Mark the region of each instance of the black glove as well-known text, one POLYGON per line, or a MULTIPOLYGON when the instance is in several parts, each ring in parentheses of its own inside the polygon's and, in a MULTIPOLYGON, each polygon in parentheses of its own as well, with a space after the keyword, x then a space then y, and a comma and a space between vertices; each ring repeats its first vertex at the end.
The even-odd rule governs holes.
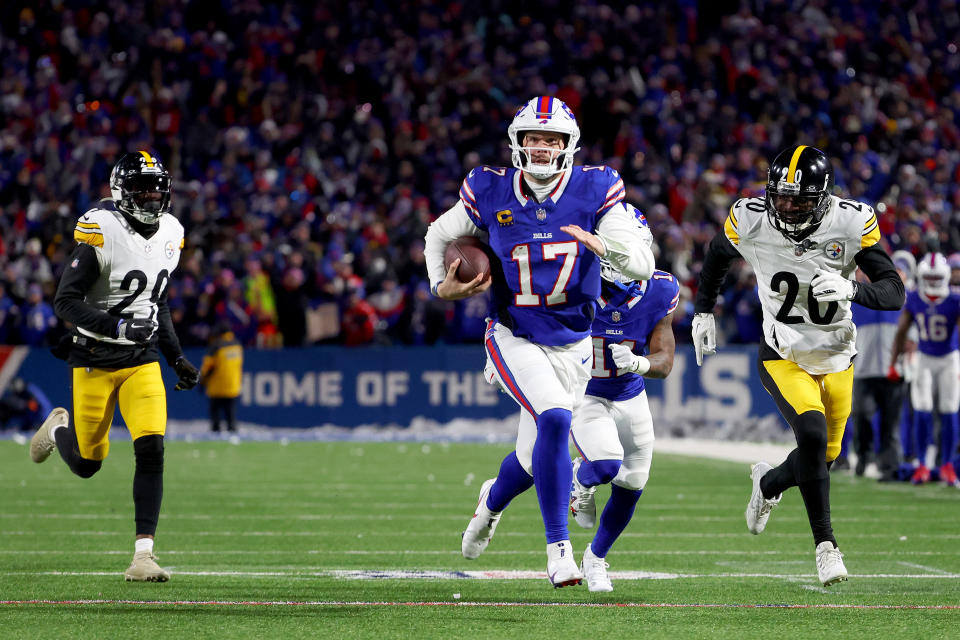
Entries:
POLYGON ((173 367, 179 379, 174 388, 176 391, 195 388, 199 380, 200 374, 199 370, 183 356, 179 356, 174 363, 173 367))
POLYGON ((157 328, 157 324, 153 320, 132 318, 134 319, 123 319, 118 322, 116 332, 116 337, 120 339, 126 339, 141 344, 149 342, 157 328))

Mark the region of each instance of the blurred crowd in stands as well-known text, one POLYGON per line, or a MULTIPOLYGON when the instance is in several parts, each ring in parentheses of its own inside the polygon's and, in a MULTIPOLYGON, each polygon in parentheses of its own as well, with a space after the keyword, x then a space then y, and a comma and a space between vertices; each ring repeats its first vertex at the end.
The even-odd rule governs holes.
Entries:
MULTIPOLYGON (((454 204, 463 175, 478 164, 510 166, 505 131, 518 105, 535 95, 552 94, 567 102, 583 128, 579 164, 607 164, 620 170, 628 187, 627 199, 645 211, 657 240, 658 266, 679 276, 687 303, 675 314, 678 340, 688 339, 691 304, 703 251, 736 197, 763 193, 768 159, 795 141, 827 150, 838 171, 838 194, 875 204, 886 245, 921 256, 931 249, 954 255, 960 248, 960 18, 957 3, 941 0, 882 2, 771 0, 612 3, 490 0, 482 3, 354 0, 296 3, 163 0, 38 0, 0 3, 0 343, 51 344, 63 329, 50 306, 78 216, 104 196, 111 166, 125 152, 143 148, 158 154, 174 177, 173 212, 186 227, 186 249, 169 291, 171 311, 185 345, 205 344, 216 321, 226 320, 244 345, 274 346, 329 342, 347 344, 479 341, 486 309, 483 299, 449 303, 429 296, 422 241, 429 221, 454 204)), ((732 270, 721 306, 721 332, 730 343, 759 341, 760 308, 753 274, 743 264, 732 270)))

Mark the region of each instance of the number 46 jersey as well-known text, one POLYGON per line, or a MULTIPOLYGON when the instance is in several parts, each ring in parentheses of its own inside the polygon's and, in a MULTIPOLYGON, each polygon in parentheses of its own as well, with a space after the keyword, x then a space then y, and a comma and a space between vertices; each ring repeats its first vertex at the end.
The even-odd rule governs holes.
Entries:
POLYGON ((854 258, 858 252, 879 242, 880 236, 877 219, 872 208, 864 203, 831 196, 832 203, 818 228, 801 243, 788 240, 769 222, 763 198, 740 199, 733 204, 724 225, 724 234, 756 272, 763 315, 763 329, 766 342, 783 358, 794 362, 810 374, 818 375, 847 370, 855 353, 856 330, 852 320, 851 301, 820 303, 813 297, 810 284, 818 268, 851 278, 857 267, 854 258))
MULTIPOLYGON (((170 276, 177 266, 183 245, 184 234, 182 224, 171 214, 160 215, 158 231, 148 240, 134 230, 109 200, 104 200, 78 220, 74 233, 75 241, 94 247, 101 274, 84 298, 87 303, 118 318, 147 318, 157 321, 158 303, 165 294, 170 280, 170 276)), ((109 343, 131 345, 131 341, 103 335, 78 327, 81 334, 109 343)))

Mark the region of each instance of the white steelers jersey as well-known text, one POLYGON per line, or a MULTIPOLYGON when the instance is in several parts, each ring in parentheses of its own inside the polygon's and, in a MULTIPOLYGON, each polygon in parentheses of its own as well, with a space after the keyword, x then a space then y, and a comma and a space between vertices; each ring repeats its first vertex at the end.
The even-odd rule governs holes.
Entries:
POLYGON ((763 313, 763 330, 767 343, 783 358, 794 362, 810 374, 825 374, 846 370, 855 354, 856 330, 852 320, 851 301, 819 303, 813 298, 810 285, 817 269, 837 273, 851 279, 857 267, 853 258, 858 252, 879 242, 880 234, 874 210, 864 203, 831 196, 832 202, 819 227, 802 243, 796 243, 786 238, 770 223, 763 198, 741 199, 734 203, 724 225, 725 234, 756 272, 763 313))
MULTIPOLYGON (((95 307, 119 318, 147 318, 157 321, 158 303, 168 287, 171 275, 178 265, 184 237, 183 226, 172 214, 160 215, 158 231, 149 239, 144 238, 129 225, 120 212, 113 209, 111 201, 103 201, 101 205, 87 212, 78 220, 74 233, 75 240, 92 246, 96 253, 100 268, 100 277, 86 294, 85 301, 95 307)), ((102 341, 118 344, 134 344, 129 340, 105 336, 77 327, 80 333, 102 341)))

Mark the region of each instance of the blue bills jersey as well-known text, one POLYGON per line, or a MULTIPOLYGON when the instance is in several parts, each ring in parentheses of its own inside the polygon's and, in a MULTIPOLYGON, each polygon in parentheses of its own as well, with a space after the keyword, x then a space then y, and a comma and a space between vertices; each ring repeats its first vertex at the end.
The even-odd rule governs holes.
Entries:
POLYGON ((631 284, 627 286, 604 282, 603 295, 598 300, 597 315, 592 326, 593 357, 592 376, 585 393, 613 401, 627 400, 640 394, 645 388, 643 376, 631 372, 619 374, 609 349, 610 344, 619 343, 630 347, 635 354, 642 355, 648 352, 647 340, 657 323, 676 309, 679 299, 679 285, 675 277, 667 272, 656 270, 650 280, 631 284))
POLYGON ((624 184, 617 172, 604 166, 575 166, 564 173, 553 192, 542 202, 537 202, 525 188, 521 172, 512 168, 479 167, 470 172, 460 189, 460 197, 471 220, 490 235, 488 241, 502 266, 503 278, 494 293, 495 318, 518 336, 546 346, 570 344, 588 336, 595 311, 595 301, 600 293, 600 264, 597 256, 559 228, 572 223, 592 233, 603 215, 624 200, 624 184))
POLYGON ((942 356, 958 349, 958 318, 960 318, 960 294, 952 292, 947 296, 935 302, 920 295, 917 290, 907 292, 905 308, 911 312, 918 331, 918 348, 921 353, 934 356, 942 356))

